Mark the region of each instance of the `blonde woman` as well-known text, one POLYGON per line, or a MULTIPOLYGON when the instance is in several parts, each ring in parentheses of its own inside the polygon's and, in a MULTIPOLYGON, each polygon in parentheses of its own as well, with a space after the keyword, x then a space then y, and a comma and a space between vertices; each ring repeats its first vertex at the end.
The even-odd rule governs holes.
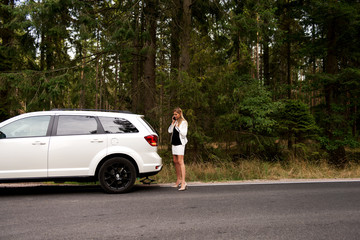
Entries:
POLYGON ((188 129, 188 124, 183 115, 183 111, 179 108, 175 108, 173 112, 172 122, 169 127, 168 132, 172 134, 171 139, 173 159, 177 176, 177 181, 173 187, 181 187, 177 190, 182 191, 187 190, 187 184, 185 180, 186 171, 185 168, 184 160, 185 146, 188 141, 186 137, 188 129))

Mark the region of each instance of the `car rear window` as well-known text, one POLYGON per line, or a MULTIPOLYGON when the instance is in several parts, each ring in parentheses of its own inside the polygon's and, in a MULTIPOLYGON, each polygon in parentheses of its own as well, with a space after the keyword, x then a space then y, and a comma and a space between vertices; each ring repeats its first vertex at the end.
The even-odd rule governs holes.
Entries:
POLYGON ((135 133, 139 132, 137 128, 129 121, 128 120, 123 118, 109 117, 99 117, 99 119, 106 133, 135 133))
POLYGON ((151 130, 155 133, 157 133, 157 132, 151 125, 144 117, 141 117, 141 118, 151 130))

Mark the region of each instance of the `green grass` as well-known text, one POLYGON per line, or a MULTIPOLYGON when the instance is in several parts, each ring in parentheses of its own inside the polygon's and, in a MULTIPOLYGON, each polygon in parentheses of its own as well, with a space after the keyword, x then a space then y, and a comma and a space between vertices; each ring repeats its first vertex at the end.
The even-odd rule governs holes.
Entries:
MULTIPOLYGON (((239 159, 235 161, 230 160, 230 158, 225 156, 222 158, 209 154, 209 160, 204 161, 199 157, 192 156, 192 158, 185 156, 186 173, 186 181, 191 182, 219 182, 234 181, 257 180, 303 179, 329 179, 360 178, 360 171, 359 150, 348 153, 349 164, 342 168, 338 168, 330 164, 325 160, 319 160, 318 156, 314 159, 306 160, 292 156, 285 160, 274 162, 269 162, 263 161, 257 158, 249 159, 239 159)), ((171 152, 167 150, 163 150, 159 152, 163 160, 163 168, 160 173, 149 178, 155 179, 157 183, 172 183, 176 181, 176 175, 174 165, 173 165, 171 152)), ((136 184, 141 184, 138 179, 136 184)))
MULTIPOLYGON (((360 175, 360 164, 350 163, 343 168, 339 169, 330 165, 325 161, 314 163, 302 160, 294 159, 289 160, 285 163, 277 162, 264 162, 257 159, 250 160, 239 160, 235 162, 224 160, 225 161, 207 162, 193 162, 187 163, 185 159, 186 171, 186 180, 189 182, 219 182, 245 180, 259 180, 300 179, 315 179, 338 178, 358 178, 360 175)), ((168 183, 175 182, 176 178, 175 169, 172 162, 165 159, 162 171, 157 175, 153 177, 159 183, 168 183)))

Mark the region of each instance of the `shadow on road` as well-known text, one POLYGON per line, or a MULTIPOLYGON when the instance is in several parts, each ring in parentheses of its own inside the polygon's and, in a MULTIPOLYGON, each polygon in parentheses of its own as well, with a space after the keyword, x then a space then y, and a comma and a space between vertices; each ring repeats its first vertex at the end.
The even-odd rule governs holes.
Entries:
MULTIPOLYGON (((60 194, 72 194, 74 193, 79 194, 83 194, 83 193, 87 194, 91 193, 92 194, 105 194, 100 186, 95 184, 93 185, 80 185, 72 184, 70 185, 34 184, 33 185, 29 184, 24 186, 20 186, 17 184, 13 185, 9 184, 0 184, 0 196, 33 195, 37 195, 60 194)), ((161 186, 154 184, 152 185, 135 185, 129 193, 137 193, 147 191, 159 190, 161 186)))

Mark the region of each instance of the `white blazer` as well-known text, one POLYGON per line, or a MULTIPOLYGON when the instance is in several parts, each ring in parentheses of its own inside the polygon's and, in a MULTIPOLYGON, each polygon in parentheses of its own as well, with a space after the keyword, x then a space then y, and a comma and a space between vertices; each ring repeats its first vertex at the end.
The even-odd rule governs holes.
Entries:
POLYGON ((168 129, 169 134, 170 133, 173 133, 174 126, 175 127, 179 133, 180 140, 183 146, 184 145, 188 142, 186 135, 187 135, 188 128, 188 124, 187 121, 183 120, 180 125, 179 127, 175 126, 177 121, 176 121, 174 125, 172 124, 171 123, 168 129))

